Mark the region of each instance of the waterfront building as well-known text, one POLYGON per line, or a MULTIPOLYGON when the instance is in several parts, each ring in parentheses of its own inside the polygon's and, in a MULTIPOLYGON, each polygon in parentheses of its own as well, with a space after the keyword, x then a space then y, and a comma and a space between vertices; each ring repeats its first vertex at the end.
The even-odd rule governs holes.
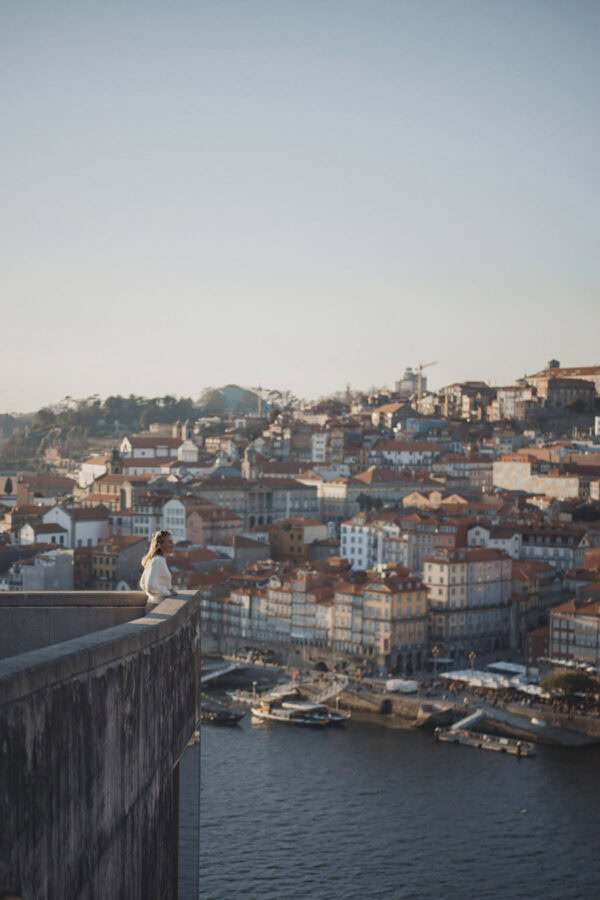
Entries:
POLYGON ((459 549, 428 557, 425 561, 424 581, 428 589, 431 627, 430 633, 432 642, 439 645, 445 655, 455 658, 464 658, 469 652, 488 653, 509 645, 511 638, 512 559, 501 550, 481 549, 459 549))
POLYGON ((549 562, 533 560, 520 560, 513 563, 513 601, 517 617, 517 629, 522 643, 527 632, 549 625, 549 610, 563 599, 563 578, 549 562))
POLYGON ((427 593, 420 579, 412 575, 408 569, 398 566, 391 566, 382 572, 370 571, 362 583, 343 581, 335 585, 333 625, 333 648, 337 651, 372 660, 389 669, 399 669, 405 672, 412 672, 421 669, 425 662, 425 650, 427 643, 427 593))
POLYGON ((592 666, 596 668, 600 668, 600 603, 598 598, 590 600, 573 598, 550 610, 550 657, 555 660, 563 660, 592 666))

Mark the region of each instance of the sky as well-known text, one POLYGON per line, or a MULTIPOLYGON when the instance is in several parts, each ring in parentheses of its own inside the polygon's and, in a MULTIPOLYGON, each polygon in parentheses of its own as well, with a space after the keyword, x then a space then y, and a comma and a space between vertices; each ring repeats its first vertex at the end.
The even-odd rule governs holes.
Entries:
POLYGON ((507 384, 556 358, 564 365, 598 365, 600 168, 598 89, 600 81, 600 4, 593 0, 222 0, 216 1, 4 0, 0 7, 0 178, 3 214, 0 220, 0 276, 3 330, 0 411, 28 411, 70 396, 122 394, 199 396, 204 387, 231 383, 289 390, 308 399, 339 390, 393 385, 407 366, 435 362, 427 371, 432 388, 467 378, 507 384))

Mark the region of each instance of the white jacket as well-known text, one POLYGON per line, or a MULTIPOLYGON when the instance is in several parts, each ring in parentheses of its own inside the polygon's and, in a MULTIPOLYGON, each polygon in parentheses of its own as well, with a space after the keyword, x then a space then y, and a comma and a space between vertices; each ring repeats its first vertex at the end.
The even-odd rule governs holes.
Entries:
POLYGON ((140 580, 140 588, 146 592, 149 601, 156 603, 160 602, 172 592, 172 581, 170 572, 164 557, 160 555, 156 555, 144 569, 143 573, 140 580))

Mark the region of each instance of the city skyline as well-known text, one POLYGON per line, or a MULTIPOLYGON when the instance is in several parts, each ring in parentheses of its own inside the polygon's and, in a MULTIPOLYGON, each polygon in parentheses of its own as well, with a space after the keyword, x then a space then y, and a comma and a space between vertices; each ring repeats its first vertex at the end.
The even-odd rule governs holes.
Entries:
POLYGON ((407 367, 438 360, 426 373, 433 387, 473 378, 505 385, 557 358, 563 366, 596 365, 598 186, 598 132, 595 89, 600 71, 596 50, 600 10, 584 2, 486 5, 392 3, 258 4, 147 4, 142 19, 129 4, 50 9, 44 4, 8 4, 3 11, 5 133, 2 150, 6 215, 2 235, 3 296, 7 313, 4 361, 14 375, 0 395, 2 411, 31 411, 71 394, 197 395, 207 384, 280 385, 307 399, 351 386, 393 385, 407 367))

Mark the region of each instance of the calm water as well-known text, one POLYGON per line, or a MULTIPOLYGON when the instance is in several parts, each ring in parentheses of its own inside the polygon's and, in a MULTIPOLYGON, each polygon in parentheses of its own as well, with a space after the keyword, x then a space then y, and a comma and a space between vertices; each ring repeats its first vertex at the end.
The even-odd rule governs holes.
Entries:
POLYGON ((181 795, 183 872, 180 897, 191 900, 196 896, 198 760, 201 766, 200 897, 210 900, 227 900, 234 897, 286 900, 405 898, 420 900, 455 898, 594 898, 600 896, 600 749, 572 751, 540 747, 537 756, 522 760, 454 745, 435 745, 430 734, 387 727, 378 723, 351 721, 345 729, 317 731, 251 722, 248 715, 235 730, 203 726, 201 746, 188 749, 182 763, 181 795))

